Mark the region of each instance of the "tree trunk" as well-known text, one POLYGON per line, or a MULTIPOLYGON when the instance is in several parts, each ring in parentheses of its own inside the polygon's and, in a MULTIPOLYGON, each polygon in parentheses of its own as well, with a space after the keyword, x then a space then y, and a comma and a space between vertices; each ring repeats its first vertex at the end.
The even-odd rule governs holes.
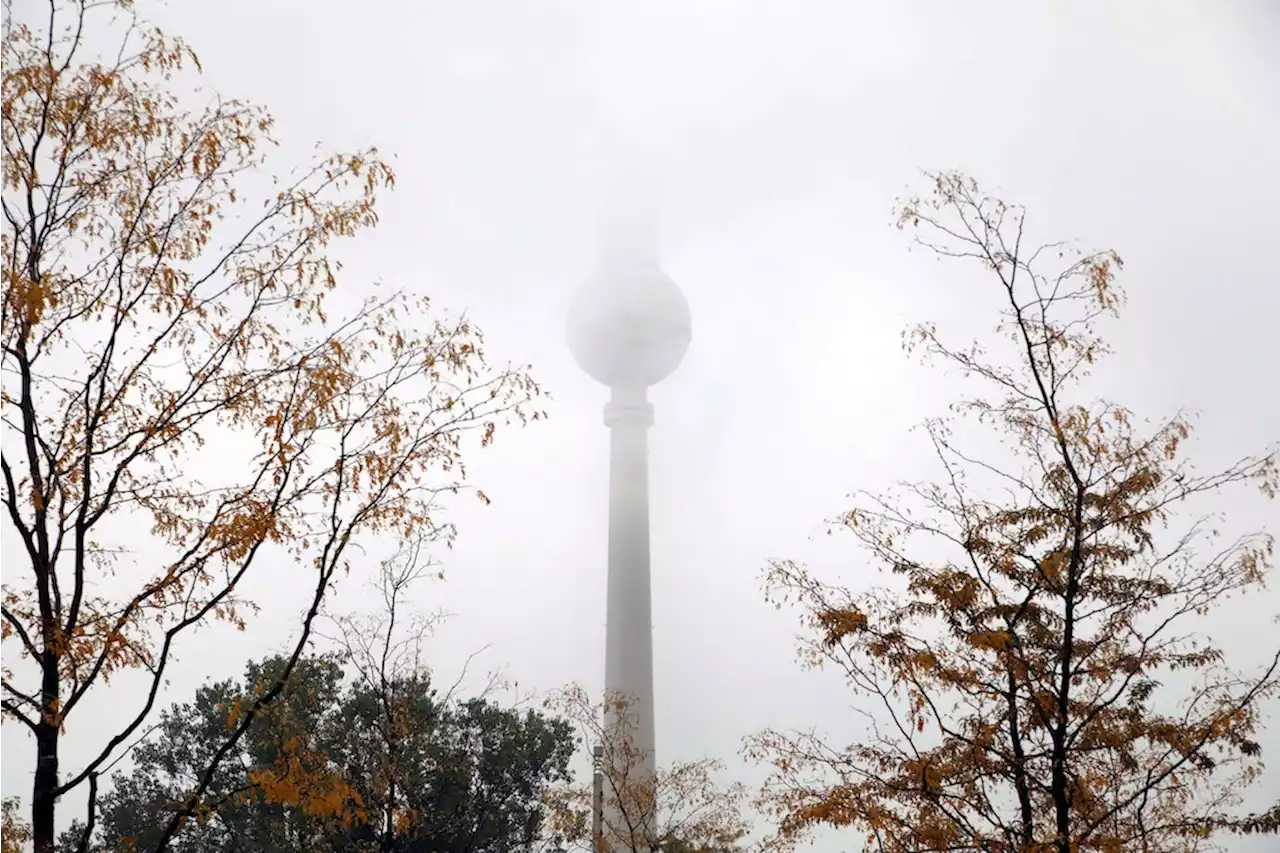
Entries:
POLYGON ((58 749, 59 733, 58 726, 43 720, 39 723, 36 734, 37 746, 37 761, 33 785, 32 804, 32 835, 35 853, 53 853, 55 840, 55 801, 54 792, 58 783, 58 749))

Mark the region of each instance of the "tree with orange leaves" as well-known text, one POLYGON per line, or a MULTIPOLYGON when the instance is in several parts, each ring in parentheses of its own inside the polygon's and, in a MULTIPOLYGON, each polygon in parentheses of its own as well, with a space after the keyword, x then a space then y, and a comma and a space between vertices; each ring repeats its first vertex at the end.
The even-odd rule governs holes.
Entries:
POLYGON ((0 853, 23 853, 24 845, 30 841, 30 827, 22 821, 19 815, 20 804, 16 798, 5 798, 0 806, 3 810, 0 814, 0 853))
POLYGON ((295 645, 282 666, 229 720, 227 736, 160 836, 161 851, 185 821, 202 819, 209 782, 256 717, 274 702, 310 638, 312 624, 354 544, 371 536, 452 538, 452 528, 438 518, 439 500, 462 487, 464 437, 487 444, 501 423, 539 416, 526 408, 540 393, 525 371, 486 366, 480 333, 464 320, 428 319, 427 304, 394 294, 368 300, 340 319, 330 319, 325 300, 342 282, 333 244, 375 226, 377 193, 393 185, 393 172, 372 150, 329 158, 287 180, 266 182, 272 118, 250 103, 217 99, 194 112, 175 94, 177 82, 200 67, 188 45, 136 21, 129 0, 48 0, 38 19, 24 20, 7 1, 3 47, 3 504, 7 523, 3 615, 4 669, 3 717, 29 730, 37 745, 29 825, 37 853, 53 850, 57 802, 75 791, 88 796, 88 827, 92 831, 99 776, 145 726, 173 663, 175 644, 201 626, 221 620, 242 628, 252 604, 241 596, 248 579, 295 562, 311 571, 295 645), (111 697, 128 711, 128 723, 68 769, 58 750, 65 730, 114 675, 127 669, 144 678, 142 695, 111 697), (118 49, 99 59, 87 47, 113 37, 112 22, 122 27, 118 49))
POLYGON ((1107 350, 1097 324, 1123 304, 1115 252, 1080 254, 1059 243, 1029 250, 1023 210, 990 197, 964 175, 935 175, 932 196, 906 201, 897 222, 936 255, 978 264, 1001 314, 995 340, 1008 349, 956 346, 928 325, 910 331, 906 344, 982 383, 988 393, 954 404, 951 417, 924 424, 941 476, 937 483, 907 484, 894 496, 864 495, 838 522, 857 537, 870 564, 891 571, 893 586, 853 590, 822 581, 802 565, 778 561, 766 575, 771 599, 800 606, 810 632, 801 649, 809 664, 835 666, 866 706, 867 737, 842 748, 812 734, 766 731, 751 740, 750 753, 773 766, 761 800, 779 821, 778 841, 791 845, 819 826, 856 828, 876 851, 989 851, 993 853, 1179 853, 1217 849, 1223 832, 1275 832, 1280 810, 1246 817, 1232 812, 1260 771, 1258 731, 1266 705, 1280 691, 1280 652, 1268 651, 1258 671, 1239 672, 1193 623, 1226 598, 1258 589, 1269 567, 1273 541, 1264 533, 1221 542, 1206 515, 1179 524, 1180 512, 1224 488, 1256 484, 1270 498, 1277 488, 1276 455, 1250 456, 1211 474, 1198 473, 1184 458, 1189 421, 1180 415, 1147 429, 1120 405, 1086 399, 1080 381, 1107 350))

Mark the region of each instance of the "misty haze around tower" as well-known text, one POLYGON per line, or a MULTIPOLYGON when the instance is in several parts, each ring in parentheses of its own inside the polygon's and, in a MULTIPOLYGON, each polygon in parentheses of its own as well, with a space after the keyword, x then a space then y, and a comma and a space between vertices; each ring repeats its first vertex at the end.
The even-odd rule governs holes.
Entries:
POLYGON ((1064 830, 1084 853, 1274 853, 1280 818, 1280 593, 1271 564, 1280 503, 1267 497, 1280 430, 1275 327, 1280 314, 1280 5, 1274 0, 1074 0, 1070 2, 771 0, 217 0, 5 0, 2 560, 5 848, 35 819, 47 853, 80 849, 48 835, 93 823, 91 853, 154 845, 164 818, 183 826, 167 849, 191 853, 835 853, 1052 850, 1064 830), (199 55, 175 70, 177 53, 138 58, 155 27, 199 55), (1243 711, 1224 699, 1261 679, 1243 711), (47 46, 81 52, 65 69, 47 46), (1227 470, 1221 490, 1191 486, 1227 470), (274 679, 294 659, 297 682, 274 679))

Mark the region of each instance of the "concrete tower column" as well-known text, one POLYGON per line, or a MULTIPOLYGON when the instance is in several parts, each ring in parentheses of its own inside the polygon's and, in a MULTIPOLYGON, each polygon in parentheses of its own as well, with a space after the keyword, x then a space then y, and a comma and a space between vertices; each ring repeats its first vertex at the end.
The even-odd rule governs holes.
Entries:
POLYGON ((607 744, 603 757, 603 834, 612 853, 646 850, 655 828, 652 781, 656 770, 651 606, 647 432, 653 421, 653 408, 647 400, 647 389, 676 370, 692 338, 689 308, 680 290, 649 255, 628 253, 609 257, 578 295, 570 315, 569 340, 575 358, 585 371, 612 391, 603 419, 611 432, 605 662, 606 712, 604 723, 606 738, 622 735, 626 741, 607 744))
MULTIPOLYGON (((622 700, 628 704, 617 713, 606 713, 605 731, 625 731, 631 739, 627 775, 636 799, 645 796, 639 792, 655 777, 655 750, 649 521, 647 432, 653 421, 653 409, 647 400, 645 387, 614 387, 603 418, 611 433, 605 665, 605 696, 622 700)), ((616 803, 608 803, 613 809, 610 822, 615 824, 624 817, 617 813, 616 803)), ((626 816, 635 824, 635 816, 626 816)))

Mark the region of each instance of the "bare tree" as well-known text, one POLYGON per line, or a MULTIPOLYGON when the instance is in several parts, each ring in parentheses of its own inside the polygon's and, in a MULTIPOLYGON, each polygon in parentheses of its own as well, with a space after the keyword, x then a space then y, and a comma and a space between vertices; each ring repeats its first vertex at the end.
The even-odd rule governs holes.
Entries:
MULTIPOLYGON (((422 722, 412 705, 421 700, 420 692, 430 683, 430 672, 423 655, 424 641, 431 636, 446 614, 414 612, 407 597, 412 586, 425 578, 443 576, 428 549, 439 539, 438 531, 430 531, 409 541, 392 557, 381 564, 376 586, 381 600, 379 609, 371 613, 337 615, 330 617, 337 631, 327 638, 338 646, 354 672, 357 689, 378 704, 377 737, 381 745, 375 757, 378 766, 374 783, 376 790, 364 799, 364 823, 389 844, 427 817, 416 812, 410 798, 406 747, 414 738, 413 726, 422 722)), ((478 652, 468 656, 456 681, 439 699, 438 708, 448 709, 478 652)), ((502 685, 497 673, 491 673, 488 682, 477 698, 485 698, 502 685)))
POLYGON ((603 787, 603 798, 594 797, 590 785, 572 785, 554 790, 549 798, 552 809, 552 832, 555 842, 604 853, 649 853, 654 850, 684 853, 706 850, 724 851, 734 849, 748 836, 749 826, 743 811, 747 800, 746 787, 737 783, 722 785, 716 778, 725 768, 718 759, 705 759, 671 764, 650 775, 648 757, 633 743, 637 722, 630 698, 615 695, 597 703, 583 688, 573 685, 548 698, 546 706, 579 726, 585 746, 598 749, 592 763, 603 787))

